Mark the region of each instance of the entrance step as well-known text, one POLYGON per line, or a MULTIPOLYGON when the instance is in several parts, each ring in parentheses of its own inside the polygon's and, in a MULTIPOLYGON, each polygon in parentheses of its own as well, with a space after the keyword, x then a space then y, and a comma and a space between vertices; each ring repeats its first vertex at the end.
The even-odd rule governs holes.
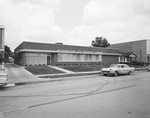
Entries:
POLYGON ((66 73, 70 73, 70 74, 75 72, 71 71, 55 66, 52 66, 48 65, 48 67, 50 67, 54 69, 62 71, 66 73))

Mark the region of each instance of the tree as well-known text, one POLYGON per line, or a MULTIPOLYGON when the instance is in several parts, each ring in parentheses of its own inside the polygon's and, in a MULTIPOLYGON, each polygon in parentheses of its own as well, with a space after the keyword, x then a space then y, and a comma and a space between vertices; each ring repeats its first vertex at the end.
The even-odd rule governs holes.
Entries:
POLYGON ((110 43, 108 43, 107 39, 102 37, 103 36, 99 37, 96 37, 95 40, 92 41, 92 46, 95 47, 105 47, 103 48, 110 46, 110 43))
POLYGON ((4 53, 0 52, 0 66, 2 64, 3 60, 3 54, 4 53))
POLYGON ((4 60, 4 62, 8 62, 9 60, 10 55, 11 57, 11 52, 10 47, 9 47, 5 45, 4 60))

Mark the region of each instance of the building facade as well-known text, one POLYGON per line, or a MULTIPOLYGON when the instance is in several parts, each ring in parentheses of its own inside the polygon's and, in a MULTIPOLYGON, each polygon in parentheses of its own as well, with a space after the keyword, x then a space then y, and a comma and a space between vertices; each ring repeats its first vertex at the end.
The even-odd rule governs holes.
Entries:
POLYGON ((130 52, 134 53, 134 57, 136 55, 135 61, 134 59, 133 61, 139 62, 150 63, 150 40, 148 39, 144 39, 146 40, 142 40, 129 42, 114 44, 111 45, 110 48, 116 48, 125 53, 129 53, 130 52))
POLYGON ((4 37, 5 27, 2 25, 0 25, 0 70, 3 70, 4 68, 3 59, 4 61, 3 57, 4 59, 4 37))
POLYGON ((22 42, 15 50, 15 63, 23 66, 38 65, 43 65, 62 66, 68 66, 87 65, 99 65, 103 67, 104 66, 108 66, 113 63, 119 63, 120 53, 120 51, 116 49, 111 49, 101 48, 91 47, 75 46, 59 44, 49 44, 45 43, 27 42, 22 42))

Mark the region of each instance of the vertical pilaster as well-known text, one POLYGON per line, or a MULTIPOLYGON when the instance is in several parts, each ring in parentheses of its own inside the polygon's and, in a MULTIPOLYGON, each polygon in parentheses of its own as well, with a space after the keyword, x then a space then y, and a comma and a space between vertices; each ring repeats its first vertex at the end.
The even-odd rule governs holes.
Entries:
POLYGON ((2 25, 0 25, 0 56, 1 54, 0 59, 1 57, 0 62, 0 69, 3 70, 4 70, 4 37, 5 27, 2 25))

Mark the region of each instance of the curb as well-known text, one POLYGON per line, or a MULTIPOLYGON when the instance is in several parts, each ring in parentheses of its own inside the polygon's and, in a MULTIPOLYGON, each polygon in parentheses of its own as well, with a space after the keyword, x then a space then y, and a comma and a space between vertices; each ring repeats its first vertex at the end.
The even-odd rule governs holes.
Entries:
MULTIPOLYGON (((18 82, 14 83, 16 85, 14 86, 25 85, 38 84, 42 83, 53 82, 66 80, 70 78, 70 77, 74 77, 75 76, 71 76, 69 77, 63 77, 53 78, 55 79, 51 78, 53 79, 42 80, 32 81, 18 82)), ((100 74, 100 71, 99 73, 95 72, 91 72, 93 73, 85 73, 87 74, 82 73, 78 76, 83 76, 96 74, 100 74)), ((70 74, 72 75, 76 75, 80 73, 73 73, 75 74, 70 74)), ((66 75, 67 75, 67 74, 66 73, 66 75)))
POLYGON ((50 82, 61 81, 61 79, 56 79, 58 80, 47 80, 35 81, 22 82, 13 83, 15 84, 15 86, 18 85, 27 85, 36 84, 50 82))
POLYGON ((70 73, 56 74, 49 75, 51 74, 47 75, 39 75, 36 77, 43 78, 48 78, 46 77, 50 78, 50 77, 54 78, 58 78, 62 77, 66 75, 75 76, 73 75, 78 76, 90 75, 95 74, 99 74, 102 72, 98 71, 93 71, 95 72, 82 72, 70 73))
POLYGON ((144 68, 135 68, 135 71, 143 71, 149 69, 146 67, 144 68))
POLYGON ((91 71, 89 72, 81 72, 67 73, 63 73, 55 74, 51 74, 37 75, 34 76, 38 77, 51 76, 58 76, 69 75, 73 75, 82 74, 80 75, 88 74, 86 75, 91 74, 99 74, 101 72, 99 71, 91 71))

